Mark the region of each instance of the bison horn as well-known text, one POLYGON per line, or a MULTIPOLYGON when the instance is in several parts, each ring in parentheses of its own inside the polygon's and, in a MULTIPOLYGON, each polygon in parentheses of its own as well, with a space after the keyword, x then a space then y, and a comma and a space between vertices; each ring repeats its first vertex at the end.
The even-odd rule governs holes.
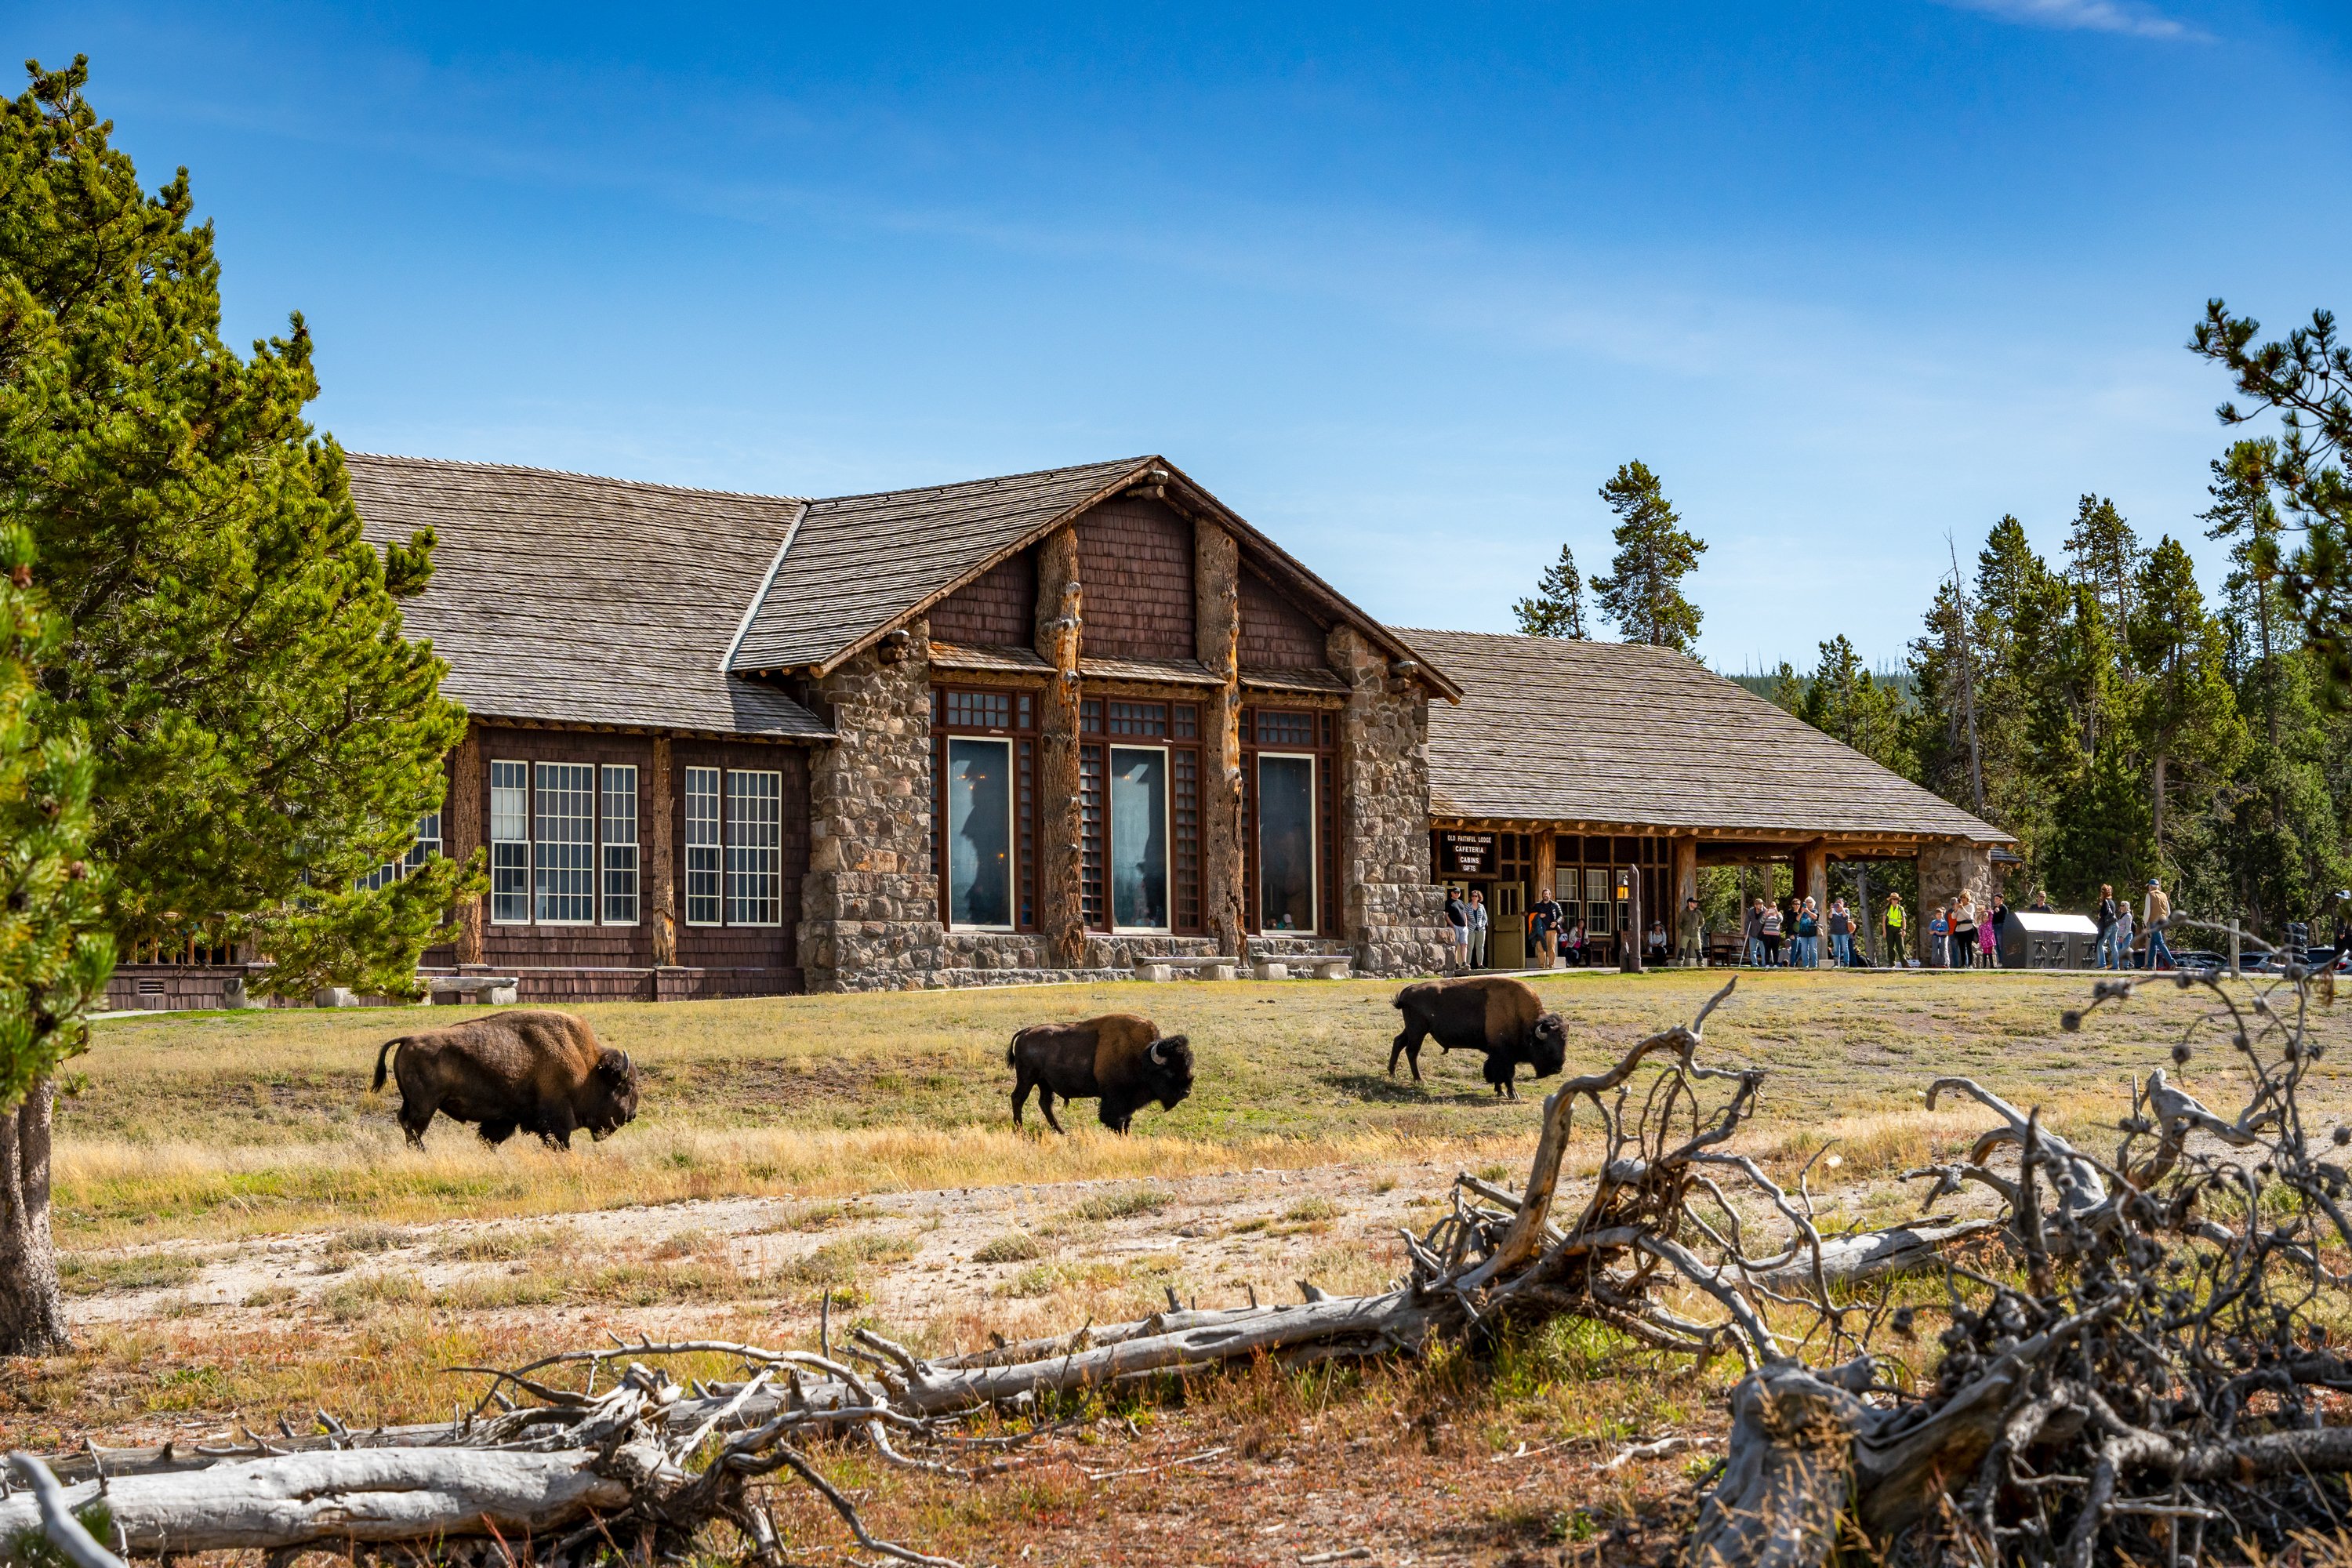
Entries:
POLYGON ((1154 1066, 1165 1065, 1164 1047, 1165 1040, 1156 1040, 1148 1049, 1147 1056, 1154 1066))
POLYGON ((633 1075, 634 1071, 633 1061, 629 1053, 625 1050, 621 1053, 624 1075, 633 1075))

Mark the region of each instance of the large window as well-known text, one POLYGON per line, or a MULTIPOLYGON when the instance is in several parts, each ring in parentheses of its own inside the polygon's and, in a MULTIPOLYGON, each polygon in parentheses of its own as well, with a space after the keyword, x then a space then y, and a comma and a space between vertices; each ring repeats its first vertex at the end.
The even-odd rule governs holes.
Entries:
POLYGON ((493 761, 490 765, 491 920, 499 923, 527 923, 530 916, 528 768, 522 762, 493 761))
POLYGON ((534 918, 541 924, 585 924, 594 921, 596 799, 594 768, 592 764, 541 762, 536 764, 534 918))
POLYGON ((960 926, 1013 929, 1013 797, 1011 742, 960 737, 946 742, 947 871, 950 923, 960 926))
POLYGON ((603 921, 609 924, 635 924, 638 917, 638 897, 637 768, 632 764, 602 766, 603 847, 603 921))
POLYGON ((1164 749, 1109 748, 1109 829, 1108 856, 1114 930, 1169 930, 1168 753, 1164 749))
POLYGON ((685 787, 686 921, 690 925, 718 925, 721 920, 720 769, 689 766, 684 770, 685 787))
POLYGON ((781 919, 781 773, 776 772, 731 770, 727 773, 726 868, 727 919, 730 925, 777 925, 781 919))
POLYGON ((1266 931, 1316 931, 1318 928, 1316 893, 1317 835, 1316 762, 1313 756, 1260 752, 1257 761, 1257 851, 1261 927, 1266 931))

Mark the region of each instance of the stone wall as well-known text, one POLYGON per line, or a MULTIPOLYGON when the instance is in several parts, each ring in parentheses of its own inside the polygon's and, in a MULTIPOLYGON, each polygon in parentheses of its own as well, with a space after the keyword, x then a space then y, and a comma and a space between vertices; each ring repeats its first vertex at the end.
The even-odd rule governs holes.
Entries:
POLYGON ((1442 891, 1428 879, 1429 785, 1426 694, 1416 682, 1393 678, 1386 656, 1350 626, 1333 629, 1326 647, 1330 664, 1350 688, 1341 721, 1339 758, 1342 821, 1339 874, 1346 902, 1346 932, 1359 973, 1386 974, 1430 973, 1444 969, 1448 958, 1442 891))
POLYGON ((1919 907, 1912 913, 1912 940, 1915 944, 1937 906, 1953 900, 1964 890, 1969 892, 1980 912, 1987 908, 2000 887, 1990 858, 1991 845, 1956 842, 1922 847, 1917 857, 1919 907))
POLYGON ((814 749, 810 772, 811 842, 799 934, 801 963, 810 992, 905 988, 924 984, 923 974, 947 964, 931 858, 931 775, 928 624, 918 619, 906 644, 862 652, 820 683, 815 695, 830 711, 838 740, 814 749))

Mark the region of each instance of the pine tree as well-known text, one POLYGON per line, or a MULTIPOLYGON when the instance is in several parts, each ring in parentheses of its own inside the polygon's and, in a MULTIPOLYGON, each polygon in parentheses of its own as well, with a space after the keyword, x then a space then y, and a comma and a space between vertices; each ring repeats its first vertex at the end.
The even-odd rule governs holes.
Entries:
POLYGON ((1536 596, 1517 601, 1513 610, 1522 635, 1579 640, 1588 639, 1584 598, 1584 584, 1570 545, 1562 544, 1558 561, 1542 574, 1536 596))
POLYGON ((0 515, 28 529, 66 632, 42 679, 59 712, 91 736, 96 756, 94 857, 110 867, 108 918, 120 946, 243 942, 278 961, 263 985, 299 993, 330 980, 396 994, 413 988, 415 957, 442 928, 464 868, 434 861, 405 881, 362 893, 354 879, 402 855, 443 793, 441 758, 462 734, 463 714, 437 696, 441 664, 402 635, 398 600, 421 590, 430 573, 430 531, 380 553, 362 539, 338 448, 303 422, 317 386, 304 325, 239 357, 219 339, 219 271, 210 226, 188 224, 193 203, 185 170, 151 196, 83 97, 85 64, 42 72, 0 118, 0 266, 15 307, 0 317, 0 515))
POLYGON ((2137 695, 2136 736, 2147 779, 2151 838, 2157 861, 2177 879, 2189 858, 2174 853, 2174 796, 2181 795, 2182 816, 2194 825, 2210 801, 2236 772, 2249 743, 2227 671, 2225 636, 2209 613, 2188 551, 2168 535, 2151 552, 2135 586, 2135 618, 2128 631, 2134 665, 2143 675, 2137 695))
POLYGON ((1806 705, 1807 689, 1803 678, 1799 675, 1791 662, 1783 659, 1775 670, 1769 699, 1775 705, 1790 713, 1801 717, 1806 705))
POLYGON ((1610 577, 1594 579, 1591 585, 1600 606, 1627 641, 1692 652, 1703 614, 1681 591, 1681 582, 1695 567, 1707 545, 1679 526, 1681 520, 1664 494, 1659 479, 1645 465, 1636 460, 1622 466, 1599 493, 1621 520, 1612 534, 1617 548, 1610 577))
POLYGON ((34 599, 34 549, 26 529, 0 526, 0 1356, 44 1353, 68 1346, 49 1219, 48 1193, 55 1068, 87 1044, 86 1013, 101 994, 112 963, 112 945, 104 932, 100 882, 87 858, 92 763, 81 738, 62 728, 36 684, 38 663, 56 650, 58 627, 34 599))
POLYGON ((1900 772, 1907 759, 1903 753, 1901 728, 1902 700, 1892 686, 1880 683, 1864 665, 1848 638, 1841 634, 1820 645, 1821 662, 1814 675, 1804 683, 1804 697, 1796 710, 1807 722, 1864 755, 1900 772))
POLYGON ((2078 511, 2067 540, 2072 578, 2088 586, 2096 597, 2109 627, 2129 626, 2134 618, 2136 584, 2145 558, 2137 535, 2110 500, 2086 494, 2080 498, 2078 511))

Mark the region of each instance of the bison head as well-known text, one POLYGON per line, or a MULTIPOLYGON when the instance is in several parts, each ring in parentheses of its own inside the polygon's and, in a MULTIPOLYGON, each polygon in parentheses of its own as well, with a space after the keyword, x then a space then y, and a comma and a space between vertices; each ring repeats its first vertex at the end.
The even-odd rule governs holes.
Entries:
POLYGON ((1163 1110, 1171 1110, 1188 1095, 1192 1086, 1193 1060, 1187 1036, 1178 1035, 1158 1038, 1145 1050, 1143 1081, 1150 1098, 1157 1100, 1163 1110))
POLYGON ((1565 1023, 1561 1015, 1555 1012, 1547 1012, 1539 1016, 1533 1028, 1530 1044, 1529 1059, 1537 1078, 1557 1075, 1564 1068, 1566 1039, 1565 1023))
POLYGON ((598 1142, 635 1118, 639 1100, 638 1074, 626 1052, 607 1047, 602 1051, 597 1064, 583 1089, 580 1122, 598 1142))

